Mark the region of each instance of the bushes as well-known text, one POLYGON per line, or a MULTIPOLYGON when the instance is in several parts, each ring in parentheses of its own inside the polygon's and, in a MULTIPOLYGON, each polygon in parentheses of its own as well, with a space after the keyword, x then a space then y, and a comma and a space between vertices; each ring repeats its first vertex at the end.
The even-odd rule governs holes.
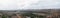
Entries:
POLYGON ((3 15, 2 18, 7 18, 7 16, 3 15))
POLYGON ((32 14, 31 17, 32 18, 37 18, 35 17, 40 18, 46 18, 46 16, 44 16, 40 15, 40 16, 32 14))
POLYGON ((39 18, 43 18, 45 17, 40 15, 39 18))

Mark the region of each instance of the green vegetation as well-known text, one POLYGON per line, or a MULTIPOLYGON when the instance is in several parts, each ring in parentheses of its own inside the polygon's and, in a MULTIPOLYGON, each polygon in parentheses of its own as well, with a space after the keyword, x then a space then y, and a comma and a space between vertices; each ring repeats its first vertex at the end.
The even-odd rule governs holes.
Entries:
MULTIPOLYGON (((29 14, 25 13, 27 14, 23 14, 23 16, 28 16, 32 18, 37 18, 35 17, 40 18, 45 18, 45 16, 40 15, 40 16, 33 14, 29 14)), ((7 16, 5 15, 3 15, 2 18, 7 18, 7 16)), ((9 16, 10 18, 12 17, 10 16, 9 16)), ((14 15, 15 15, 15 14, 14 13, 14 15)))
POLYGON ((36 18, 34 17, 41 18, 45 18, 45 16, 40 15, 40 16, 33 14, 24 14, 24 16, 30 16, 32 18, 36 18))
POLYGON ((3 15, 2 18, 7 18, 7 16, 3 15))
POLYGON ((39 16, 39 18, 44 18, 44 16, 39 16))
POLYGON ((32 18, 36 17, 36 15, 32 14, 31 17, 32 18))

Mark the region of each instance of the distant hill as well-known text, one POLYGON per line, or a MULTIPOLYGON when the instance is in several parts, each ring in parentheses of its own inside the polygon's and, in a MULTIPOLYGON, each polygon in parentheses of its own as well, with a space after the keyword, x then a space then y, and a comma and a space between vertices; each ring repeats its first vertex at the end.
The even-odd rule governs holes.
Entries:
POLYGON ((52 10, 53 12, 56 11, 60 12, 60 9, 29 9, 27 10, 0 10, 0 14, 1 13, 7 14, 6 13, 9 15, 15 14, 15 12, 18 12, 22 14, 29 13, 27 14, 34 13, 44 13, 42 12, 46 13, 50 13, 52 10))

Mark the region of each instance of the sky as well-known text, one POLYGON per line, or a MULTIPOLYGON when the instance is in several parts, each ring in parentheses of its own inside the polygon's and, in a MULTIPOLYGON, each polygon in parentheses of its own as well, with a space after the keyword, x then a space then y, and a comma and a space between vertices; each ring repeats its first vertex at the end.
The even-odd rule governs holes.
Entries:
POLYGON ((59 9, 60 7, 60 0, 0 0, 0 10, 12 10, 23 9, 59 9))

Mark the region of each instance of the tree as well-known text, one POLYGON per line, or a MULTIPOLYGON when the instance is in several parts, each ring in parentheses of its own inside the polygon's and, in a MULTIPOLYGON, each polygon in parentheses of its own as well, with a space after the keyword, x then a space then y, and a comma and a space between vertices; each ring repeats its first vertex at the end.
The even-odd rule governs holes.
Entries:
POLYGON ((44 16, 40 15, 39 18, 44 18, 44 16))
POLYGON ((3 15, 2 18, 7 18, 7 16, 3 15))

